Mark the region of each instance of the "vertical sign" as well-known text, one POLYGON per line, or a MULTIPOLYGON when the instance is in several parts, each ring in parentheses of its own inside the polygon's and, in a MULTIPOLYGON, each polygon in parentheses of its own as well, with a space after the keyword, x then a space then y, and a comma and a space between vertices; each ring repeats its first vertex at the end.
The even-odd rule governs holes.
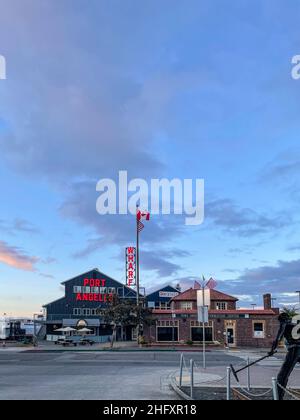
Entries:
POLYGON ((126 285, 130 287, 135 286, 136 284, 136 248, 134 247, 127 247, 126 250, 126 285))

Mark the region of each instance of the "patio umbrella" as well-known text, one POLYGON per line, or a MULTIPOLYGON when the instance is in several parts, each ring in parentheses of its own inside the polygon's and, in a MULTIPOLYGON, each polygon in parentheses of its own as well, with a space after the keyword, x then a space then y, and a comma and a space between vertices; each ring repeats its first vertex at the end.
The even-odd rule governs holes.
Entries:
POLYGON ((91 331, 93 330, 86 328, 81 328, 83 329, 79 329, 78 332, 83 333, 93 332, 91 331))
POLYGON ((54 331, 56 332, 60 332, 67 333, 71 334, 71 332, 77 331, 77 330, 71 327, 63 327, 65 328, 61 328, 54 331))
POLYGON ((76 329, 69 327, 63 327, 65 328, 60 328, 54 331, 57 332, 72 332, 76 331, 76 329))

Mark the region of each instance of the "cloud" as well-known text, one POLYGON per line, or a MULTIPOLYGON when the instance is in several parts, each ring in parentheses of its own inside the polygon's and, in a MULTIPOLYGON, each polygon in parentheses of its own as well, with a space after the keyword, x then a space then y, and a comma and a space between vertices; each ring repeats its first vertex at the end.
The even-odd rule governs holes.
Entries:
POLYGON ((8 245, 6 242, 0 241, 0 262, 9 266, 20 270, 31 271, 36 271, 35 266, 39 259, 37 257, 33 257, 26 255, 22 249, 8 245))
POLYGON ((222 282, 223 287, 232 293, 239 294, 257 295, 259 293, 263 294, 268 292, 281 295, 284 293, 293 293, 295 290, 300 289, 300 260, 284 261, 279 260, 276 265, 266 265, 251 269, 246 269, 240 276, 235 279, 229 280, 222 282))
POLYGON ((223 228, 224 230, 238 235, 243 237, 254 236, 262 234, 268 234, 273 231, 281 229, 291 224, 291 216, 287 214, 283 213, 278 214, 272 217, 249 208, 242 208, 237 205, 230 199, 220 199, 209 202, 206 206, 206 217, 212 220, 215 226, 223 228))
POLYGON ((186 257, 191 254, 184 250, 174 249, 171 250, 161 250, 157 251, 153 250, 149 251, 143 250, 141 264, 143 269, 152 271, 156 271, 160 277, 167 277, 175 275, 178 271, 183 268, 178 264, 172 262, 169 260, 175 257, 178 259, 186 257))
POLYGON ((141 267, 146 270, 154 271, 161 277, 168 277, 173 275, 177 273, 181 269, 180 265, 173 263, 165 258, 162 252, 157 252, 143 251, 143 256, 141 262, 141 267))
MULTIPOLYGON (((85 181, 74 184, 70 186, 68 195, 60 209, 60 213, 65 217, 74 221, 79 224, 88 228, 92 228, 93 232, 99 235, 96 239, 90 239, 87 245, 83 250, 76 253, 76 257, 85 256, 99 249, 99 245, 103 246, 112 245, 131 245, 135 240, 136 225, 135 216, 131 215, 108 215, 102 216, 97 213, 96 208, 96 201, 98 197, 96 190, 96 182, 85 181)), ((157 244, 170 241, 175 238, 178 238, 183 232, 185 227, 182 221, 181 217, 171 216, 166 216, 162 218, 153 216, 150 222, 147 222, 142 234, 144 244, 157 244)))
MULTIPOLYGON (((143 44, 132 38, 134 31, 124 31, 124 27, 131 20, 121 19, 118 12, 112 20, 113 25, 107 25, 104 8, 100 8, 94 3, 92 8, 83 13, 60 4, 61 13, 48 1, 43 6, 31 1, 25 5, 4 6, 0 18, 0 36, 10 53, 10 78, 3 87, 2 98, 4 105, 1 116, 7 128, 0 138, 2 157, 16 170, 26 174, 42 176, 60 186, 80 177, 95 178, 112 177, 113 173, 121 169, 131 170, 134 176, 155 176, 161 174, 165 168, 153 145, 158 132, 164 131, 171 105, 178 94, 199 85, 203 81, 198 71, 172 71, 166 68, 150 72, 137 71, 149 58, 143 44), (17 29, 12 35, 10 30, 12 20, 17 29), (60 16, 65 16, 69 22, 67 26, 60 16), (97 10, 98 17, 94 14, 90 10, 97 10), (80 42, 76 42, 80 33, 80 42), (90 26, 85 24, 90 19, 90 26)), ((160 58, 163 38, 169 40, 169 30, 161 26, 162 39, 157 38, 152 50, 153 59, 160 58)), ((139 26, 141 37, 148 35, 143 26, 139 26)))
MULTIPOLYGON (((273 185, 275 179, 277 184, 278 181, 292 182, 298 179, 300 171, 300 160, 299 151, 287 151, 279 155, 265 166, 259 175, 259 182, 271 182, 273 185)), ((281 183, 279 182, 279 186, 281 183)))
POLYGON ((49 279, 54 279, 54 276, 50 274, 43 273, 39 273, 39 276, 49 279))
POLYGON ((18 218, 16 218, 11 222, 0 220, 0 230, 4 232, 13 235, 24 232, 22 233, 37 234, 41 231, 30 222, 24 219, 18 218))
POLYGON ((300 244, 294 244, 296 245, 292 245, 287 248, 287 251, 291 252, 295 252, 300 250, 300 244))

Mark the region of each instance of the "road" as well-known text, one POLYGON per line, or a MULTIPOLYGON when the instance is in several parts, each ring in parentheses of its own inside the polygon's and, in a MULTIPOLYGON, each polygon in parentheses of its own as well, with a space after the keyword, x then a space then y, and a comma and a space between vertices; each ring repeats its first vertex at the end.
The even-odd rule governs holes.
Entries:
MULTIPOLYGON (((0 400, 89 400, 116 400, 120 399, 129 400, 167 400, 178 399, 177 395, 167 387, 166 376, 178 369, 180 353, 174 352, 99 352, 78 352, 74 351, 58 352, 17 352, 0 350, 0 400)), ((243 359, 220 352, 212 352, 207 355, 208 367, 224 372, 229 363, 239 364, 243 359)), ((192 358, 200 365, 202 358, 201 353, 185 353, 186 360, 192 358)))

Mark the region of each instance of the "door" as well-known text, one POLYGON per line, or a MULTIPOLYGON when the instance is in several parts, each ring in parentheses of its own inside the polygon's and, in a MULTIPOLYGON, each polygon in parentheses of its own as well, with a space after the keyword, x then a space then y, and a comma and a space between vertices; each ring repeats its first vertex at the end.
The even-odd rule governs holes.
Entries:
POLYGON ((226 329, 227 337, 227 343, 228 347, 234 347, 235 345, 235 331, 233 327, 231 327, 226 329))

